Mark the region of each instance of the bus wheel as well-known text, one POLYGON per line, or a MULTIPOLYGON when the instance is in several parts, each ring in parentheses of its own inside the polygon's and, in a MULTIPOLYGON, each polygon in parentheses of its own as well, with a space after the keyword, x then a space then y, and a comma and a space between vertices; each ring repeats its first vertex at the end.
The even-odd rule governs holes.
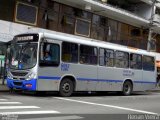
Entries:
POLYGON ((123 95, 127 96, 131 94, 133 89, 133 86, 131 82, 129 81, 125 81, 123 85, 123 92, 122 90, 123 95))
POLYGON ((72 92, 73 94, 74 87, 73 83, 70 79, 66 78, 62 80, 60 84, 60 88, 59 92, 60 96, 66 97, 71 96, 72 92))

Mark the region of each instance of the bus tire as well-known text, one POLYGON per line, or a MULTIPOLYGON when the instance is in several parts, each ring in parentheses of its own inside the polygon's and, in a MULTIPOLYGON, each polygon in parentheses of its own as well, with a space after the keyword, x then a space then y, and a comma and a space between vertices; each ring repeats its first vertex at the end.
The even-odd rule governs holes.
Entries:
POLYGON ((59 92, 60 96, 65 97, 71 96, 74 90, 74 85, 72 81, 73 80, 68 79, 70 78, 65 78, 61 81, 60 85, 60 89, 59 92))
POLYGON ((125 81, 123 85, 123 89, 122 94, 126 96, 130 95, 132 93, 133 87, 132 83, 129 81, 125 81))

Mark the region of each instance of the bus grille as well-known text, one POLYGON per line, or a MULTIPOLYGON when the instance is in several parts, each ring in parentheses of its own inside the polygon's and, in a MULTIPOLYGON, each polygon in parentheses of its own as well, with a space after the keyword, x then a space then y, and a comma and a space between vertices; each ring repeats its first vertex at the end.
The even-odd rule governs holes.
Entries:
POLYGON ((27 72, 11 72, 13 76, 24 76, 28 74, 27 72))
POLYGON ((13 81, 14 85, 18 86, 22 86, 22 82, 14 82, 13 81))

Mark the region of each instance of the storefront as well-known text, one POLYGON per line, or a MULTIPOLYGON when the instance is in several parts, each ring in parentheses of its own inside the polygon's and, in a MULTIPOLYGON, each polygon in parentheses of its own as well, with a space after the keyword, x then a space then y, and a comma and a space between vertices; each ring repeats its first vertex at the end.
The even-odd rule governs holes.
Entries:
POLYGON ((6 52, 8 47, 8 43, 2 42, 0 42, 0 84, 4 84, 4 80, 6 75, 5 64, 6 56, 6 52))

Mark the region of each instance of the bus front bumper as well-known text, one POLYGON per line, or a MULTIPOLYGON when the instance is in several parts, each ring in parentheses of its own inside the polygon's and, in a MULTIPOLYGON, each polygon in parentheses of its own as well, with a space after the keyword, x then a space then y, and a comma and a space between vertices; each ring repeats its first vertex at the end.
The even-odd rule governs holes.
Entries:
POLYGON ((15 80, 7 78, 7 86, 11 89, 19 89, 24 90, 35 91, 36 89, 36 83, 37 79, 25 80, 15 80))

